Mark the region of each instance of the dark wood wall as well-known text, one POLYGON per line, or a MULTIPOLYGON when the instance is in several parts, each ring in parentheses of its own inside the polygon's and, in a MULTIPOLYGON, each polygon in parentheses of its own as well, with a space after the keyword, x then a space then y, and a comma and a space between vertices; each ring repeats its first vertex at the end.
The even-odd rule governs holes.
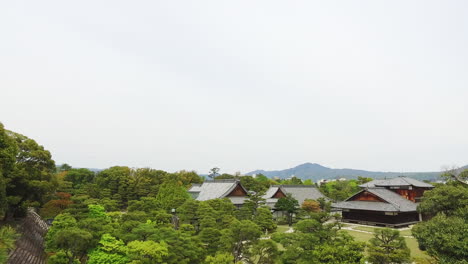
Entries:
POLYGON ((419 216, 417 212, 410 212, 398 213, 398 215, 386 215, 385 212, 369 211, 351 210, 348 212, 342 212, 343 220, 370 222, 388 224, 400 224, 414 222, 419 221, 419 216))
POLYGON ((382 199, 375 195, 367 191, 364 191, 360 193, 351 198, 351 201, 371 201, 380 202, 384 202, 382 199))
POLYGON ((420 199, 423 195, 423 193, 428 189, 424 188, 414 188, 410 190, 408 189, 392 189, 392 190, 405 198, 414 202, 419 202, 419 197, 420 199))
POLYGON ((272 198, 279 198, 286 197, 286 195, 280 190, 282 189, 278 189, 276 193, 274 194, 272 198))
POLYGON ((235 188, 228 196, 247 196, 247 194, 242 187, 238 184, 235 188))

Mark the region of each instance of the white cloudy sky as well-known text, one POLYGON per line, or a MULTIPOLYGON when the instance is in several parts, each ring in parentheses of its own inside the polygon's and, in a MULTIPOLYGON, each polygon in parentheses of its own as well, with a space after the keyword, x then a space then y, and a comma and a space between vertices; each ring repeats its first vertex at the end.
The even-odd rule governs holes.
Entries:
POLYGON ((347 167, 372 170, 409 171, 439 170, 444 164, 468 164, 468 5, 466 1, 207 1, 1 1, 0 11, 0 120, 6 127, 35 139, 51 151, 57 163, 66 162, 77 167, 105 168, 113 165, 144 166, 168 170, 193 169, 203 174, 216 165, 226 172, 289 168, 303 162, 314 162, 337 168, 347 167))

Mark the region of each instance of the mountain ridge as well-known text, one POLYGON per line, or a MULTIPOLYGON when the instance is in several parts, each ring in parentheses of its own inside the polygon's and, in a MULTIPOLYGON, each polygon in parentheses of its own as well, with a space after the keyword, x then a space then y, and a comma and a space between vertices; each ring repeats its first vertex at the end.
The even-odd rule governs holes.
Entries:
MULTIPOLYGON (((270 171, 264 170, 256 170, 245 174, 247 175, 260 174, 260 173, 270 178, 277 177, 282 179, 290 177, 293 175, 304 180, 309 179, 316 181, 323 179, 345 178, 349 179, 356 178, 359 176, 375 178, 375 179, 388 178, 400 176, 406 176, 421 180, 438 180, 442 171, 426 172, 399 172, 369 171, 365 170, 344 168, 342 169, 337 169, 326 167, 316 163, 307 162, 291 168, 282 170, 274 170, 270 171)), ((460 169, 468 169, 468 165, 466 165, 460 169)))

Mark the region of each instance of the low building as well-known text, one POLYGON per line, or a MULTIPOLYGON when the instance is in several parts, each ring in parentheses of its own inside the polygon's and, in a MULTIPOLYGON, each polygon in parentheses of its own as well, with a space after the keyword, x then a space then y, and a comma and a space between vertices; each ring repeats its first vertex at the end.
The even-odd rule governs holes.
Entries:
POLYGON ((239 180, 229 179, 225 179, 221 180, 211 180, 206 181, 201 184, 194 184, 188 191, 191 196, 195 199, 199 201, 203 201, 220 198, 226 198, 230 199, 233 204, 237 207, 241 207, 248 198, 248 193, 246 189, 241 185, 239 180))
MULTIPOLYGON (((263 197, 266 201, 266 205, 274 210, 275 204, 281 197, 285 197, 288 193, 292 195, 298 202, 300 207, 306 199, 314 200, 318 200, 319 198, 323 198, 328 199, 313 185, 272 185, 267 191, 263 197)), ((283 216, 283 212, 274 212, 274 217, 283 216)))
POLYGON ((376 180, 360 185, 361 190, 344 201, 333 204, 332 207, 342 211, 342 221, 347 222, 372 225, 387 226, 393 227, 400 226, 404 226, 416 223, 422 220, 422 216, 417 211, 417 206, 425 191, 432 189, 434 187, 430 184, 406 177, 398 177, 392 179, 376 180))

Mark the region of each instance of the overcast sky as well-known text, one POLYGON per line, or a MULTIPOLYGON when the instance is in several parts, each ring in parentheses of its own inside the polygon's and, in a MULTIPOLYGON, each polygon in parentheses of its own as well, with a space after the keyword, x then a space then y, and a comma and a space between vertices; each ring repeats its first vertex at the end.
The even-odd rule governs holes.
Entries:
POLYGON ((205 173, 216 165, 224 172, 246 172, 256 169, 285 169, 308 161, 335 168, 351 168, 386 171, 434 171, 445 165, 466 165, 468 159, 468 1, 460 1, 192 1, 61 1, 1 1, 0 10, 0 120, 6 128, 29 136, 50 150, 58 164, 65 162, 75 167, 104 168, 115 165, 156 168, 171 171, 185 169, 205 173))

